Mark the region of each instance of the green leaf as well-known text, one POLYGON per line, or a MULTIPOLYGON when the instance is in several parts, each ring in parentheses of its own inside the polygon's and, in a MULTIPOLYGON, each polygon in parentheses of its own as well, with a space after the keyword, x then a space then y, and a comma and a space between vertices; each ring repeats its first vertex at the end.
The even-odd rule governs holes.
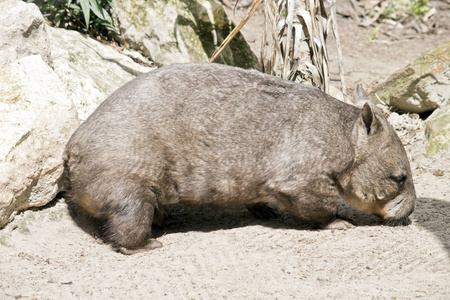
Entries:
POLYGON ((90 6, 92 11, 95 15, 101 19, 105 20, 102 9, 97 1, 93 0, 90 1, 90 6))
POLYGON ((80 0, 80 4, 82 9, 85 21, 87 31, 88 29, 89 31, 90 15, 90 0, 80 0))
POLYGON ((58 28, 60 26, 61 22, 61 14, 57 13, 55 16, 55 24, 58 28))
POLYGON ((91 7, 90 5, 92 11, 98 18, 107 22, 112 25, 113 23, 112 17, 109 14, 104 8, 100 6, 101 4, 102 3, 95 1, 97 0, 92 0, 90 1, 91 5, 91 7))

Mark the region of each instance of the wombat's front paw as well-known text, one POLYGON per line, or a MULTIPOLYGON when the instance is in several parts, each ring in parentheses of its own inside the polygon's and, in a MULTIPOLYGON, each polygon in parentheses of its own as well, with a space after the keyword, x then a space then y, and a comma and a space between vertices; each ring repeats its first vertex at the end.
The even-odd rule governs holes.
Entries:
POLYGON ((341 219, 335 219, 335 220, 324 227, 323 229, 333 229, 344 230, 356 227, 348 221, 341 219))
POLYGON ((154 249, 163 247, 162 243, 155 239, 150 239, 149 241, 144 247, 136 249, 130 249, 123 247, 118 247, 113 250, 117 250, 116 251, 126 255, 130 255, 143 252, 149 251, 154 249))

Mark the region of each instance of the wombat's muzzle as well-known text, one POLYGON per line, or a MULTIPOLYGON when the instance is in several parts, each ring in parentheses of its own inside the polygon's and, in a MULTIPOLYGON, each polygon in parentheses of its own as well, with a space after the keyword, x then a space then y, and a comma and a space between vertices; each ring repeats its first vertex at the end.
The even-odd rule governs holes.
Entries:
POLYGON ((411 224, 411 220, 409 217, 412 213, 414 210, 415 206, 415 202, 408 199, 409 200, 405 200, 398 204, 403 206, 403 208, 400 212, 399 216, 397 216, 389 218, 385 218, 384 224, 388 226, 406 226, 410 224, 411 224), (409 201, 407 206, 406 207, 404 201, 409 201))

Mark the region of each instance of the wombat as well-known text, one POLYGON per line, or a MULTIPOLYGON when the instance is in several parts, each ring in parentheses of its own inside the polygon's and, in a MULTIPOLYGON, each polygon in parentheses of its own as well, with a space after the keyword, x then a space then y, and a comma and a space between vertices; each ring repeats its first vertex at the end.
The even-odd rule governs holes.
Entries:
POLYGON ((105 236, 116 250, 126 254, 149 250, 163 245, 151 237, 151 224, 162 217, 164 205, 176 203, 201 205, 214 204, 225 206, 247 205, 250 209, 260 207, 262 203, 275 202, 289 214, 311 223, 318 228, 346 228, 354 225, 337 217, 337 203, 339 196, 356 209, 382 217, 391 225, 407 225, 414 206, 416 196, 407 155, 400 140, 379 109, 366 102, 357 107, 339 101, 315 88, 254 71, 216 64, 181 64, 161 68, 136 78, 119 89, 103 102, 97 109, 74 133, 66 147, 64 156, 68 201, 90 217, 104 221, 105 236))

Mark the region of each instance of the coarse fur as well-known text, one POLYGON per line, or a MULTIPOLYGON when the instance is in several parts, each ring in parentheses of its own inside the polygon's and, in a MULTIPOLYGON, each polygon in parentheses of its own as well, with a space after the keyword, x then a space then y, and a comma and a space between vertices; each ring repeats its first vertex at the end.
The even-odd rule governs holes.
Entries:
POLYGON ((295 83, 257 72, 216 64, 182 64, 161 68, 136 78, 112 94, 75 132, 68 143, 64 154, 65 175, 68 180, 68 201, 87 215, 105 221, 105 235, 117 250, 127 254, 152 249, 162 245, 150 237, 151 224, 163 216, 163 206, 172 203, 232 206, 244 205, 258 207, 261 203, 276 202, 289 213, 323 228, 348 228, 351 224, 337 218, 337 201, 339 196, 357 209, 381 216, 394 225, 408 224, 408 215, 414 210, 415 193, 409 163, 403 145, 380 111, 367 101, 358 107, 343 103, 310 86, 295 83))

